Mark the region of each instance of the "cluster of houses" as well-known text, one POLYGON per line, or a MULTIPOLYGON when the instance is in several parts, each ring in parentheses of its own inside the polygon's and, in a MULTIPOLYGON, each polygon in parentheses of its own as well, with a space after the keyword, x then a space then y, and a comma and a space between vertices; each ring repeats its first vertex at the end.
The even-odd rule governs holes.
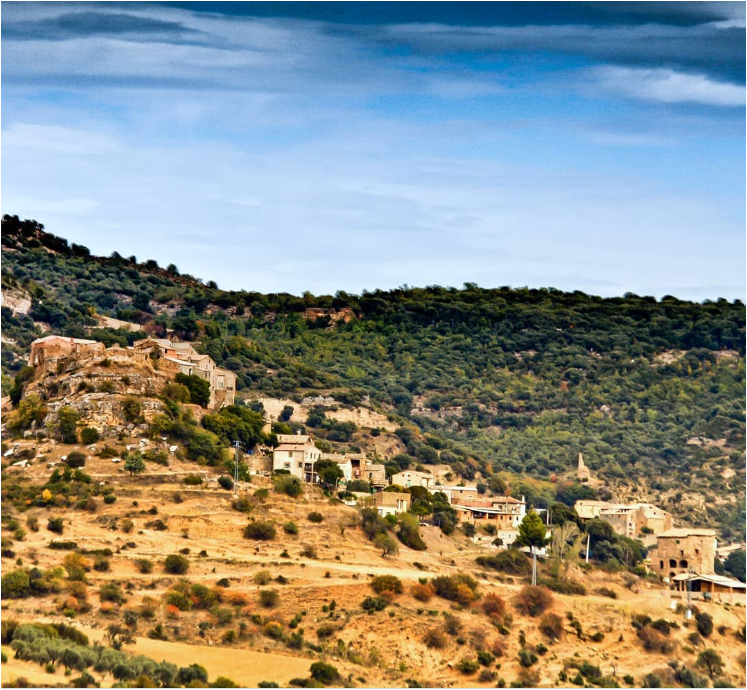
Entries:
POLYGON ((675 592, 687 592, 696 598, 708 598, 714 595, 745 595, 745 583, 715 573, 716 558, 720 556, 717 546, 716 532, 712 529, 696 528, 674 528, 671 514, 655 505, 644 503, 618 504, 601 501, 579 500, 574 507, 580 518, 585 521, 596 518, 602 519, 609 523, 617 534, 641 540, 649 548, 650 569, 663 578, 675 592))
POLYGON ((123 348, 117 345, 108 348, 101 342, 94 340, 73 338, 56 335, 49 335, 31 342, 29 365, 39 371, 55 373, 59 365, 71 360, 76 360, 83 363, 110 358, 116 361, 122 360, 143 363, 150 360, 158 362, 159 371, 169 374, 179 373, 196 376, 207 381, 210 386, 209 409, 218 409, 223 406, 233 404, 235 400, 236 376, 233 372, 217 367, 211 356, 198 354, 189 343, 148 337, 134 342, 132 347, 123 348))

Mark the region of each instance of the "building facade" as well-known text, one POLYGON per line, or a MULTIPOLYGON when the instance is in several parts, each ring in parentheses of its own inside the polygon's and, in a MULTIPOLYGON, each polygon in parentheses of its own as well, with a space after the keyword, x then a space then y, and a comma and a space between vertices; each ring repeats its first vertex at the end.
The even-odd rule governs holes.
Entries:
POLYGON ((681 528, 670 530, 657 536, 656 548, 650 553, 651 569, 660 576, 671 579, 678 575, 691 573, 704 574, 714 574, 714 567, 717 542, 715 531, 710 529, 699 529, 681 528))
POLYGON ((278 434, 279 445, 273 451, 273 471, 287 471, 292 475, 298 477, 301 481, 316 483, 318 479, 315 466, 317 461, 321 458, 321 452, 314 444, 310 436, 298 434, 296 435, 278 434))
POLYGON ((381 517, 385 517, 388 515, 394 515, 407 512, 410 508, 411 498, 411 494, 387 491, 382 491, 377 493, 372 497, 373 505, 381 517))
POLYGON ((391 477, 391 483, 400 486, 407 488, 414 486, 421 486, 428 489, 435 485, 436 481, 434 477, 428 473, 412 470, 406 470, 396 474, 391 477))

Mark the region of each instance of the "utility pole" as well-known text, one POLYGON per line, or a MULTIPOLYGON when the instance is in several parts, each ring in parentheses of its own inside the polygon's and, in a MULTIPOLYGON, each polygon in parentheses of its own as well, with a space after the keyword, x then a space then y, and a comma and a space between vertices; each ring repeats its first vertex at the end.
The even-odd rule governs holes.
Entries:
POLYGON ((688 568, 687 591, 687 608, 685 614, 686 620, 690 620, 692 617, 691 592, 692 590, 692 580, 691 578, 694 571, 692 567, 688 568))
POLYGON ((234 443, 235 451, 235 460, 234 483, 234 498, 238 497, 239 466, 240 454, 240 443, 237 439, 234 443))
POLYGON ((531 545, 532 561, 532 586, 537 586, 537 561, 535 547, 531 545))
POLYGON ((587 541, 585 557, 585 563, 588 564, 589 562, 590 540, 590 534, 587 534, 587 541))

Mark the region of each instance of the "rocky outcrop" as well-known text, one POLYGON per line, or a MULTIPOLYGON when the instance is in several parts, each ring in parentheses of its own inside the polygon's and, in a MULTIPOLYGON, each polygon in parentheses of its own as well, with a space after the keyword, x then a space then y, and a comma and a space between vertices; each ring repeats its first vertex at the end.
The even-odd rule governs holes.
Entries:
POLYGON ((11 309, 14 315, 20 314, 25 315, 29 313, 32 303, 29 295, 23 293, 15 290, 6 290, 4 289, 0 295, 0 305, 11 309))

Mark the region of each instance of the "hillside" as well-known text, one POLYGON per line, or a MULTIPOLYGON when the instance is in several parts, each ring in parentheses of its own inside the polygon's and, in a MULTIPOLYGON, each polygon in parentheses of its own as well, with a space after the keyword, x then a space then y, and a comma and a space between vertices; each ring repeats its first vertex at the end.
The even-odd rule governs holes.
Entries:
MULTIPOLYGON (((523 554, 510 573, 480 567, 475 560, 487 552, 458 532, 447 536, 431 526, 420 530, 428 548, 422 552, 403 547, 385 558, 357 526, 357 511, 325 496, 319 487, 309 486, 295 499, 276 491, 268 478, 257 477, 238 486, 239 501, 215 482, 220 473, 211 468, 197 468, 201 483, 186 478, 195 474, 195 464, 173 457, 167 469, 150 466, 146 475, 132 478, 107 459, 80 445, 49 444, 41 461, 23 470, 11 466, 3 474, 3 652, 10 658, 1 666, 4 687, 22 677, 36 685, 99 683, 109 688, 122 678, 132 687, 184 686, 190 664, 200 664, 216 687, 230 687, 221 677, 248 688, 262 682, 297 687, 318 660, 333 666, 339 677, 307 686, 380 687, 576 687, 582 685, 605 687, 708 687, 698 659, 703 651, 716 648, 723 666, 713 681, 719 688, 744 686, 744 607, 712 601, 697 604, 711 628, 686 620, 681 606, 674 609, 655 578, 576 565, 569 570, 575 594, 548 593, 539 612, 524 609, 523 590, 530 562, 523 554), (13 621, 75 625, 92 643, 119 644, 121 656, 77 648, 78 657, 50 663, 51 642, 27 657, 14 656, 8 644, 14 635, 13 621), (61 482, 49 469, 71 450, 88 454, 82 475, 61 482), (271 522, 275 532, 259 540, 242 537, 246 525, 271 522), (434 593, 433 582, 447 583, 451 577, 468 583, 455 600, 447 589, 434 593), (179 572, 168 572, 166 557, 183 558, 179 572), (66 663, 72 667, 72 677, 63 676, 66 663)), ((552 577, 552 564, 540 564, 541 577, 552 577)), ((16 632, 12 649, 28 653, 16 632)), ((137 443, 137 435, 117 443, 137 443)), ((20 441, 22 452, 33 442, 20 441)))
POLYGON ((38 223, 5 216, 2 229, 3 343, 3 391, 10 391, 25 362, 30 342, 48 331, 124 345, 145 334, 174 333, 237 374, 238 397, 259 409, 255 401, 312 399, 289 420, 305 427, 329 450, 358 448, 378 453, 393 466, 449 464, 456 476, 523 493, 536 508, 583 495, 646 500, 668 509, 681 524, 717 527, 724 541, 744 539, 744 415, 745 305, 720 300, 698 304, 667 297, 660 300, 632 295, 610 299, 549 289, 407 288, 386 292, 313 296, 222 291, 215 285, 133 257, 92 257, 87 249, 48 234, 38 223), (578 452, 582 452, 597 481, 583 486, 571 483, 578 452), (99 327, 102 315, 141 326, 142 332, 99 327))

